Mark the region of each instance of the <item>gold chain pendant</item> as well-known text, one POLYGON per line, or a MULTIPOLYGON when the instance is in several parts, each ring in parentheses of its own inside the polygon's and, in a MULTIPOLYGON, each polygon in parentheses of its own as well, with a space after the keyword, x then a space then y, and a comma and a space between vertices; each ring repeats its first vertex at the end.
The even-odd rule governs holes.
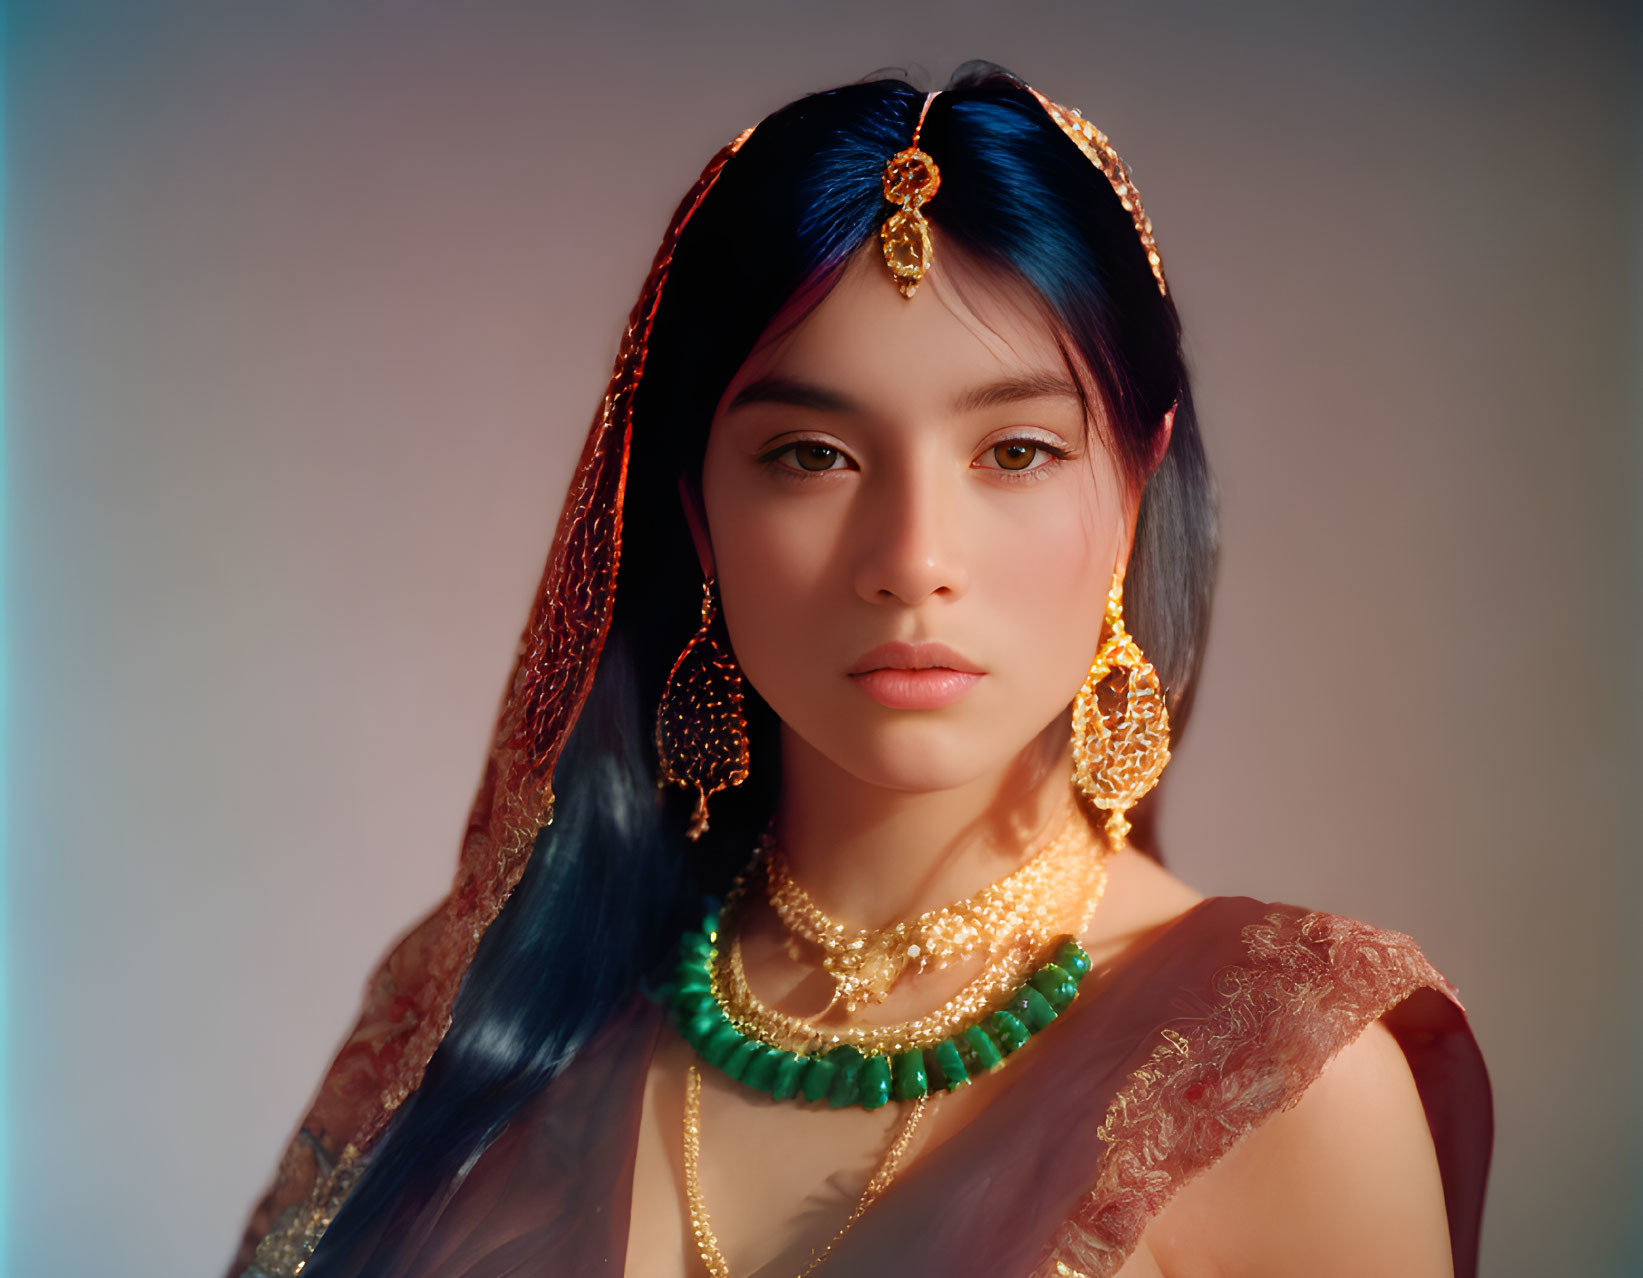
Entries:
POLYGON ((931 1048, 981 1019, 1032 975, 1043 962, 1038 950, 1027 946, 1009 949, 996 956, 980 975, 934 1012, 919 1018, 889 1025, 816 1026, 813 1019, 776 1011, 757 997, 748 985, 739 940, 736 935, 714 968, 714 989, 729 1020, 743 1034, 798 1054, 818 1053, 845 1044, 856 1047, 865 1055, 892 1055, 916 1048, 931 1048))
MULTIPOLYGON (((700 1256, 713 1278, 731 1278, 731 1272, 712 1227, 701 1188, 699 1171, 701 1132, 700 1108, 701 1078, 699 1068, 692 1064, 688 1067, 683 1128, 684 1173, 692 1230, 700 1256)), ((806 1278, 826 1257, 870 1206, 892 1183, 929 1103, 929 1097, 921 1097, 911 1105, 853 1210, 842 1226, 796 1278, 806 1278)))

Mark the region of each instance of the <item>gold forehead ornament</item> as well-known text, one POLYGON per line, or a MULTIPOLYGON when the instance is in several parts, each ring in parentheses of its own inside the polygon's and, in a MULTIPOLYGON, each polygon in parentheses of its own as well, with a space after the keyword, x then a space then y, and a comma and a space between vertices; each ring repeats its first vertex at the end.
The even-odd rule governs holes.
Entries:
MULTIPOLYGON (((929 223, 920 210, 940 188, 940 170, 932 158, 917 146, 923 122, 937 93, 927 95, 909 147, 891 157, 882 176, 885 199, 900 206, 881 226, 881 241, 886 262, 901 293, 909 299, 933 262, 934 252, 929 223)), ((1110 140, 1076 109, 1063 108, 1029 86, 1023 86, 1039 102, 1051 119, 1106 178, 1133 223, 1161 295, 1167 296, 1168 292, 1150 218, 1146 215, 1133 180, 1110 140)))
POLYGON ((940 184, 940 171, 932 158, 918 147, 919 134, 930 105, 938 93, 930 93, 926 97, 909 146, 890 158, 883 175, 883 190, 887 200, 901 207, 881 225, 881 242, 886 261, 902 295, 910 299, 933 260, 934 248, 928 223, 920 207, 936 194, 940 184))

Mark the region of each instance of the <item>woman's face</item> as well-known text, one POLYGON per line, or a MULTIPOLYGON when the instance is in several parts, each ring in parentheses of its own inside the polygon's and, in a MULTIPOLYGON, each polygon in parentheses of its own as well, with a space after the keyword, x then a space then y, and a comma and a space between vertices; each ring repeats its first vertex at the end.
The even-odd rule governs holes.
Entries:
POLYGON ((864 782, 904 791, 949 789, 1004 768, 1066 713, 1098 646, 1110 576, 1129 549, 1133 509, 1117 466, 1086 419, 1065 360, 1044 320, 974 274, 961 278, 975 311, 952 288, 955 253, 944 254, 910 300, 898 293, 873 243, 852 260, 835 289, 797 325, 754 350, 716 407, 705 456, 701 501, 726 627, 742 673, 801 742, 864 782), (873 653, 885 645, 945 644, 947 653, 873 653), (888 671, 910 657, 923 671, 888 671))

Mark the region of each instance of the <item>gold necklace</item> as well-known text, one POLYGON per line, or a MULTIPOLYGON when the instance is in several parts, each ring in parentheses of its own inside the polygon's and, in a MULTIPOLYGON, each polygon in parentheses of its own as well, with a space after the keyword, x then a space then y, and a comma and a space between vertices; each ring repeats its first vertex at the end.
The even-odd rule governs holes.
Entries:
MULTIPOLYGON (((730 1278, 730 1270, 711 1225, 700 1185, 699 1172, 701 1128, 700 1113, 701 1078, 698 1067, 692 1064, 688 1069, 684 1115, 683 1145, 685 1182, 693 1232, 700 1256, 713 1278, 730 1278)), ((867 1209, 892 1183, 926 1109, 929 1097, 920 1097, 908 1110, 852 1212, 841 1227, 800 1273, 797 1278, 806 1278, 825 1258, 867 1209)))
POLYGON ((1019 987, 1042 962, 1033 946, 1015 946, 994 957, 983 971, 946 1003, 924 1017, 889 1025, 816 1026, 811 1019, 781 1012, 760 1000, 748 984, 741 954, 739 934, 734 936, 713 967, 713 989, 731 1023, 741 1032, 795 1053, 817 1052, 846 1043, 865 1053, 891 1055, 915 1048, 932 1047, 980 1017, 1005 994, 1019 987))
POLYGON ((834 980, 834 996, 820 1016, 842 1001, 849 1012, 883 1001, 909 966, 921 974, 933 964, 939 968, 983 950, 993 957, 1029 936, 1041 946, 1048 938, 1053 902, 1066 900, 1088 876, 1091 858, 1090 829, 1074 801, 1070 802, 1055 831, 1038 852, 1004 878, 959 901, 943 905, 885 927, 850 931, 827 915, 791 877, 785 854, 768 833, 760 845, 769 903, 790 934, 789 953, 798 958, 792 937, 809 941, 823 950, 823 967, 834 980))
MULTIPOLYGON (((745 888, 744 878, 728 894, 723 911, 729 944, 721 943, 710 970, 711 992, 737 1031, 791 1052, 806 1053, 849 1043, 867 1054, 892 1055, 912 1049, 931 1048, 985 1015, 1002 996, 1017 989, 1042 963, 1041 951, 1048 940, 1028 931, 999 948, 982 972, 940 1007, 922 1017, 890 1025, 818 1026, 813 1022, 829 1008, 805 1017, 779 1011, 759 999, 748 983, 742 957, 737 916, 745 888)), ((1077 886, 1083 902, 1074 935, 1083 937, 1107 886, 1106 844, 1099 844, 1086 864, 1087 882, 1077 886)))

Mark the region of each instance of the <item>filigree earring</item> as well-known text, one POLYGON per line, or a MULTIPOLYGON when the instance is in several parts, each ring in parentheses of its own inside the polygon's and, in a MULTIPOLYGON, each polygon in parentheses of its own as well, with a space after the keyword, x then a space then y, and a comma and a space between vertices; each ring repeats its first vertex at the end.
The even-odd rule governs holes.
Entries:
POLYGON ((1125 629, 1122 612, 1122 567, 1114 572, 1104 616, 1108 632, 1075 699, 1071 722, 1075 783, 1094 805, 1110 812, 1105 831, 1114 851, 1124 844, 1130 825, 1124 813, 1154 787, 1170 757, 1168 714, 1161 685, 1154 668, 1125 629), (1118 671, 1124 675, 1122 686, 1108 698, 1110 708, 1102 706, 1102 686, 1118 671))
POLYGON ((733 656, 724 653, 710 631, 715 613, 712 576, 705 579, 700 625, 670 669, 658 708, 655 735, 660 771, 658 789, 670 783, 698 791, 686 837, 694 841, 708 828, 707 800, 712 794, 745 781, 750 768, 740 673, 733 656))

